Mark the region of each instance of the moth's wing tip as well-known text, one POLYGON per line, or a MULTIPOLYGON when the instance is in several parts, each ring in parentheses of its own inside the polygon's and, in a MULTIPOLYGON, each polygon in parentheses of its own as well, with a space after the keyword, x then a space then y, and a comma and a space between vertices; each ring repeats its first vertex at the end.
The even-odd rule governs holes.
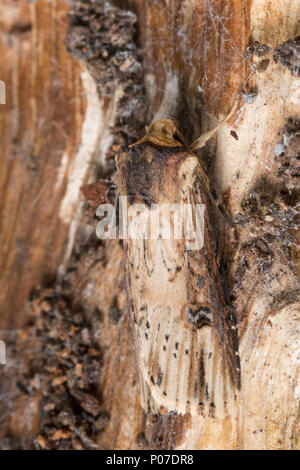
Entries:
POLYGON ((221 406, 216 406, 211 403, 207 402, 200 404, 191 403, 191 404, 170 402, 163 397, 158 396, 151 390, 146 401, 141 403, 146 414, 169 416, 173 415, 182 416, 201 417, 206 419, 211 418, 219 420, 223 420, 235 415, 235 411, 238 400, 239 393, 235 393, 233 397, 228 402, 224 402, 221 406))
MULTIPOLYGON (((239 395, 239 391, 236 385, 232 379, 225 355, 221 353, 222 349, 217 347, 217 340, 212 347, 214 350, 214 354, 219 356, 217 369, 212 369, 212 363, 209 357, 209 353, 210 349, 206 351, 204 362, 205 375, 208 381, 198 387, 197 393, 189 387, 186 389, 186 393, 181 396, 173 390, 173 380, 160 386, 150 382, 148 370, 142 367, 140 371, 141 403, 146 414, 159 415, 180 415, 201 416, 204 418, 214 418, 219 420, 223 420, 230 416, 234 416, 239 395)), ((181 376, 181 379, 177 385, 178 389, 182 391, 185 387, 185 380, 182 374, 178 374, 177 379, 181 376)), ((171 379, 174 371, 171 366, 167 372, 171 379)), ((194 383, 195 377, 192 378, 194 383)))

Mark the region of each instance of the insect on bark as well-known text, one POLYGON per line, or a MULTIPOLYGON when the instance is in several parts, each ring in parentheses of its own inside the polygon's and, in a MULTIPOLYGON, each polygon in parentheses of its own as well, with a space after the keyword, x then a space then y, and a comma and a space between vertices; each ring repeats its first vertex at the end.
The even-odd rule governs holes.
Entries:
MULTIPOLYGON (((213 202, 209 189, 209 183, 197 156, 191 151, 203 146, 221 125, 197 139, 190 148, 186 146, 177 122, 171 119, 160 119, 146 129, 146 134, 117 160, 120 196, 127 196, 129 207, 138 204, 144 209, 139 217, 150 215, 154 208, 164 204, 191 205, 193 209, 199 204, 204 205, 204 236, 202 248, 189 250, 184 234, 180 239, 165 239, 161 236, 156 239, 133 239, 129 237, 125 240, 125 265, 128 303, 138 369, 141 402, 146 413, 169 413, 222 416, 226 415, 235 399, 240 385, 240 370, 235 323, 226 305, 218 267, 214 231, 208 208, 213 202)), ((227 119, 232 115, 236 108, 237 102, 227 119)))

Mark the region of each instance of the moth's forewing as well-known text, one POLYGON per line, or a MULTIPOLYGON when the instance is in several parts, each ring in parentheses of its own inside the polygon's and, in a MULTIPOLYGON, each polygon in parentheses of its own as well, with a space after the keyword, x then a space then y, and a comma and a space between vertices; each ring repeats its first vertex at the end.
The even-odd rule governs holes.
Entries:
MULTIPOLYGON (((143 205, 144 211, 137 215, 139 227, 156 209, 152 205, 172 204, 183 205, 190 204, 195 215, 196 204, 204 204, 204 231, 203 248, 186 249, 189 245, 183 232, 182 238, 134 239, 128 238, 125 243, 127 293, 138 367, 142 405, 146 412, 158 413, 201 414, 226 415, 235 399, 239 383, 239 361, 235 327, 226 306, 216 259, 214 234, 207 208, 209 203, 207 188, 197 156, 182 148, 159 148, 146 143, 124 154, 118 163, 120 195, 128 196, 129 206, 138 203, 143 205)), ((152 217, 151 222, 160 224, 156 231, 161 230, 161 222, 152 217)))

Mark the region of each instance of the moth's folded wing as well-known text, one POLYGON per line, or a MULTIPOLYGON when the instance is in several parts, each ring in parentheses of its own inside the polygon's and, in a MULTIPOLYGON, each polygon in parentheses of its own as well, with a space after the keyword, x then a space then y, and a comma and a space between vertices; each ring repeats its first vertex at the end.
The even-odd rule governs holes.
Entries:
MULTIPOLYGON (((216 259, 214 235, 207 212, 205 210, 204 237, 204 245, 201 249, 186 251, 186 240, 128 240, 127 253, 128 294, 130 299, 131 321, 136 348, 142 404, 146 412, 174 413, 195 415, 208 413, 219 416, 226 415, 235 399, 239 379, 237 347, 235 337, 234 324, 225 305, 224 296, 216 259)), ((191 204, 194 209, 197 203, 207 205, 209 202, 194 157, 183 167, 184 181, 174 181, 180 202, 191 204)))
POLYGON ((203 183, 202 173, 196 168, 194 174, 193 183, 188 194, 187 202, 192 206, 194 211, 193 218, 198 224, 195 230, 202 231, 202 235, 197 239, 203 239, 203 248, 187 250, 186 280, 188 304, 187 309, 187 319, 190 325, 196 329, 199 340, 201 335, 206 345, 201 354, 204 359, 201 365, 201 374, 198 379, 206 389, 207 401, 218 410, 222 408, 222 403, 228 404, 235 399, 240 383, 240 364, 238 352, 237 334, 234 320, 225 302, 224 287, 218 267, 216 251, 215 235, 209 214, 209 207, 210 199, 207 193, 207 189, 203 183), (203 205, 204 211, 200 212, 203 217, 202 222, 196 219, 196 208, 198 203, 203 205))

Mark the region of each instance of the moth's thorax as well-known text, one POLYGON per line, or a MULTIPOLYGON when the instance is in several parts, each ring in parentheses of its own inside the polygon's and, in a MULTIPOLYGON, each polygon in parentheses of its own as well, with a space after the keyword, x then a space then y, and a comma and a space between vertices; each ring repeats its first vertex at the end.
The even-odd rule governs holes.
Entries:
POLYGON ((129 151, 124 161, 122 166, 120 190, 123 195, 129 196, 130 203, 144 202, 149 205, 167 202, 168 203, 176 203, 178 196, 178 187, 189 183, 189 175, 188 171, 183 171, 187 160, 196 159, 188 150, 182 147, 157 147, 148 142, 136 146, 129 151))

